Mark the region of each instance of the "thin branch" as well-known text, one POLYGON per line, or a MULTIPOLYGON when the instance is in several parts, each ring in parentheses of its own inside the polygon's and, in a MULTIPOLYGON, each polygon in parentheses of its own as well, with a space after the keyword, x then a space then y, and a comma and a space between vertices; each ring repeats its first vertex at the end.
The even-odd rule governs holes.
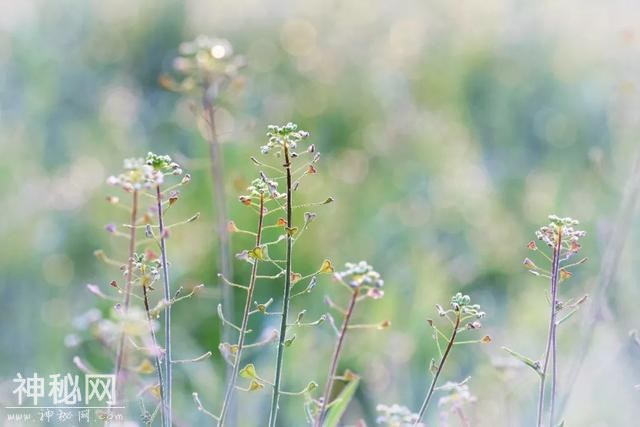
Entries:
POLYGON ((156 335, 153 323, 153 319, 150 308, 148 296, 148 287, 142 284, 143 292, 144 305, 148 323, 153 349, 152 354, 153 352, 154 361, 159 383, 159 391, 162 409, 160 412, 161 420, 161 425, 166 426, 167 408, 165 398, 165 392, 164 390, 166 385, 163 377, 160 356, 160 348, 158 347, 156 335))
MULTIPOLYGON (((136 243, 136 231, 133 227, 130 232, 126 281, 123 300, 123 312, 126 316, 130 303, 130 298, 133 279, 133 262, 136 243)), ((116 355, 115 371, 116 385, 116 395, 121 397, 123 382, 122 371, 125 355, 125 333, 124 329, 120 334, 116 355)), ((132 194, 132 206, 131 211, 130 224, 134 225, 137 221, 138 207, 138 191, 134 190, 132 194)))
POLYGON ((324 421, 332 390, 340 356, 344 343, 346 335, 353 312, 359 295, 359 291, 356 287, 353 291, 351 299, 345 314, 334 352, 331 362, 328 378, 325 387, 320 411, 317 418, 314 423, 315 427, 320 427, 324 421))
MULTIPOLYGON (((253 263, 250 280, 247 292, 242 321, 237 344, 237 351, 231 375, 226 389, 221 411, 218 426, 223 427, 229 406, 231 404, 242 357, 242 351, 243 351, 250 310, 256 284, 259 260, 256 258, 253 263)), ((259 215, 255 246, 260 247, 261 243, 264 214, 264 195, 260 195, 260 200, 259 215)))
POLYGON ((552 387, 550 407, 550 426, 553 426, 553 422, 555 405, 556 379, 557 368, 556 361, 556 330, 557 326, 556 322, 557 308, 557 290, 559 271, 561 244, 562 246, 562 226, 559 226, 557 233, 558 237, 553 254, 552 265, 551 288, 551 311, 548 337, 544 360, 540 377, 540 383, 538 400, 537 423, 537 427, 542 427, 542 420, 544 409, 544 400, 545 384, 550 356, 552 365, 552 387))
POLYGON ((435 388, 438 379, 442 371, 443 367, 450 352, 453 347, 460 323, 460 313, 458 310, 456 313, 456 320, 453 328, 452 333, 447 346, 439 364, 428 391, 424 401, 419 411, 418 417, 415 422, 413 427, 417 427, 423 418, 425 414, 429 404, 435 388))
MULTIPOLYGON (((172 304, 168 303, 164 309, 165 349, 165 362, 166 380, 164 396, 165 402, 165 420, 167 427, 171 427, 173 423, 172 412, 172 363, 171 340, 171 308, 172 304)), ((159 185, 156 185, 156 191, 158 214, 158 221, 160 236, 161 260, 163 275, 163 288, 165 301, 171 301, 171 293, 166 246, 166 242, 163 213, 161 208, 162 200, 162 194, 159 185)))
POLYGON ((212 357, 212 353, 213 352, 209 351, 202 355, 192 359, 188 359, 172 360, 171 363, 176 364, 195 363, 206 360, 212 357))
POLYGON ((207 415, 217 421, 220 419, 215 415, 206 409, 202 404, 199 398, 198 393, 194 392, 193 391, 192 395, 194 402, 196 405, 197 410, 207 415))

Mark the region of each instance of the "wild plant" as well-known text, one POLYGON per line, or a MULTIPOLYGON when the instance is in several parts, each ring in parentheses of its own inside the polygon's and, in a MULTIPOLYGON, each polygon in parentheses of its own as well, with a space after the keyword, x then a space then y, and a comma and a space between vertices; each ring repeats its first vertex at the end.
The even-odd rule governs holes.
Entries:
MULTIPOLYGON (((110 185, 117 185, 131 194, 130 220, 128 224, 128 235, 117 230, 113 223, 106 226, 107 231, 117 236, 121 236, 129 239, 127 262, 124 272, 126 278, 122 306, 122 313, 125 318, 128 314, 134 273, 133 266, 137 244, 136 226, 138 222, 138 215, 140 192, 146 187, 150 186, 154 178, 153 170, 145 165, 143 159, 128 159, 123 162, 125 171, 117 176, 110 176, 107 181, 110 185)), ((121 374, 125 356, 125 335, 124 330, 120 335, 116 351, 115 372, 117 388, 116 394, 120 396, 124 380, 121 374)), ((115 204, 119 204, 119 197, 109 197, 108 201, 115 204)), ((100 256, 103 252, 97 252, 96 255, 100 256)))
MULTIPOLYGON (((111 235, 128 240, 128 262, 120 262, 109 257, 101 249, 95 252, 96 257, 105 263, 119 267, 125 278, 125 284, 122 288, 115 279, 109 285, 122 295, 122 301, 114 305, 118 321, 110 326, 104 322, 96 333, 98 340, 108 347, 115 341, 116 352, 115 373, 117 387, 116 396, 122 397, 122 391, 128 379, 125 373, 136 372, 142 374, 156 373, 157 383, 143 387, 139 395, 149 392, 160 401, 151 415, 144 410, 143 419, 146 424, 151 425, 156 415, 160 414, 162 425, 172 426, 171 386, 173 377, 172 364, 185 362, 171 359, 171 324, 170 309, 174 303, 192 296, 203 285, 198 285, 184 296, 182 287, 173 294, 170 285, 166 240, 173 228, 197 220, 198 213, 187 220, 171 225, 165 225, 163 214, 178 201, 180 195, 177 188, 190 182, 190 175, 184 175, 178 183, 161 190, 167 176, 182 176, 182 169, 168 156, 159 156, 149 152, 147 159, 137 158, 124 160, 124 173, 107 178, 107 183, 119 187, 131 195, 131 207, 121 202, 117 196, 109 196, 106 201, 129 212, 129 222, 122 225, 123 233, 116 224, 108 224, 105 228, 111 235), (131 313, 131 298, 142 301, 150 343, 142 335, 139 328, 138 308, 131 313), (164 349, 158 344, 155 321, 164 313, 164 349), (151 292, 155 290, 154 286, 161 278, 163 286, 163 294, 154 305, 151 301, 151 292), (127 360, 130 346, 143 356, 142 361, 136 366, 127 360), (142 196, 154 200, 143 215, 142 196), (117 330, 117 340, 109 337, 112 330, 117 330), (138 239, 139 230, 144 230, 145 239, 138 239), (160 257, 150 248, 157 245, 160 257), (154 358, 153 365, 148 361, 147 356, 154 358)), ((89 285, 89 290, 98 297, 112 301, 115 299, 106 295, 98 285, 89 285)), ((211 355, 209 353, 193 360, 202 360, 211 355)))
MULTIPOLYGON (((314 426, 319 427, 324 423, 327 413, 327 409, 333 404, 330 400, 335 380, 339 379, 353 381, 353 375, 336 376, 338 366, 348 330, 357 329, 386 329, 390 324, 389 320, 373 324, 352 324, 351 320, 357 303, 367 299, 378 299, 383 297, 384 293, 382 289, 384 282, 379 273, 364 260, 357 263, 345 263, 346 270, 335 272, 333 276, 336 282, 349 292, 348 305, 344 308, 333 301, 328 296, 324 299, 330 309, 334 310, 342 316, 342 323, 339 329, 336 328, 336 323, 330 315, 329 319, 337 336, 336 344, 330 364, 329 373, 325 385, 323 396, 319 402, 319 410, 315 419, 314 426)), ((344 398, 342 395, 339 399, 344 398)))
POLYGON ((294 323, 289 323, 288 316, 291 298, 308 294, 317 286, 319 274, 333 273, 333 266, 329 260, 324 260, 317 271, 304 275, 293 270, 293 246, 318 216, 313 212, 304 212, 300 226, 294 225, 293 210, 331 203, 332 199, 328 198, 321 202, 293 205, 293 193, 298 190, 304 177, 317 173, 316 167, 320 157, 313 145, 302 151, 298 151, 298 144, 308 137, 308 133, 297 129, 296 125, 290 123, 284 126, 269 126, 269 142, 260 149, 264 155, 271 154, 284 163, 276 166, 267 161, 263 162, 252 156, 251 161, 261 169, 245 193, 238 198, 239 202, 256 213, 255 231, 241 228, 233 220, 228 223, 227 228, 230 233, 250 236, 253 240, 250 247, 235 255, 237 259, 249 263, 251 270, 248 285, 237 284, 221 273, 220 277, 229 288, 245 292, 245 301, 240 325, 236 325, 224 312, 222 304, 218 305, 218 315, 222 324, 237 332, 238 337, 235 343, 223 342, 218 346, 225 360, 231 367, 231 375, 227 382, 220 412, 215 414, 205 408, 195 392, 194 400, 198 409, 215 420, 219 426, 227 425, 235 390, 251 392, 261 390, 267 385, 273 387, 272 404, 269 421, 275 423, 280 395, 301 395, 308 401, 311 392, 318 386, 313 380, 300 392, 282 391, 281 384, 284 349, 290 347, 296 336, 288 333, 290 328, 317 326, 325 322, 325 315, 314 321, 304 322, 305 310, 300 311, 294 323), (278 343, 275 378, 272 382, 260 375, 253 363, 246 363, 243 368, 243 350, 267 345, 275 341, 278 343), (263 302, 254 301, 254 295, 258 282, 284 280, 283 311, 272 311, 273 297, 263 302), (281 327, 259 340, 247 345, 246 336, 252 331, 248 328, 250 317, 255 316, 281 316, 281 327), (285 259, 272 258, 271 252, 275 252, 281 242, 286 242, 285 259), (260 274, 259 268, 261 264, 277 271, 274 275, 260 274), (294 285, 302 286, 305 282, 305 288, 292 295, 291 290, 294 285), (237 385, 239 377, 249 381, 245 388, 237 385), (303 164, 294 167, 294 159, 303 164))
POLYGON ((558 299, 559 285, 574 275, 569 269, 582 264, 588 260, 584 258, 574 262, 573 257, 581 250, 580 239, 587 234, 575 228, 580 222, 569 217, 561 218, 555 215, 549 215, 550 223, 536 231, 536 238, 552 251, 550 256, 533 241, 528 243, 528 249, 538 254, 550 265, 550 270, 540 266, 527 256, 523 262, 524 267, 533 275, 547 279, 550 284, 550 295, 549 299, 550 307, 549 324, 546 347, 542 361, 535 361, 508 348, 502 347, 510 354, 534 370, 539 377, 539 386, 537 416, 537 425, 542 427, 544 414, 546 383, 547 377, 551 374, 551 387, 549 399, 549 426, 554 426, 556 418, 555 409, 556 405, 558 365, 557 360, 557 327, 575 314, 587 298, 586 295, 576 299, 569 299, 563 302, 558 299), (551 371, 549 375, 549 364, 551 364, 551 371), (562 312, 566 313, 560 318, 562 312))
POLYGON ((430 369, 433 377, 425 398, 418 413, 418 418, 413 425, 417 427, 424 417, 436 388, 437 382, 443 370, 445 364, 454 346, 466 345, 470 344, 481 343, 486 344, 491 342, 491 338, 487 334, 480 339, 459 341, 459 335, 468 331, 477 330, 482 327, 480 320, 485 317, 485 313, 478 304, 471 304, 471 300, 469 296, 459 292, 451 298, 450 308, 445 310, 442 306, 437 305, 436 308, 439 317, 446 319, 449 323, 451 327, 451 331, 449 335, 445 334, 436 324, 433 320, 429 319, 428 324, 433 330, 433 336, 439 355, 439 361, 431 360, 430 369), (443 352, 441 340, 446 344, 443 352))
MULTIPOLYGON (((216 235, 219 243, 218 254, 218 268, 223 277, 232 278, 232 271, 230 237, 227 225, 228 220, 227 209, 227 196, 224 184, 224 160, 215 118, 215 113, 221 96, 229 85, 239 81, 239 70, 245 66, 244 57, 234 54, 232 46, 226 39, 214 38, 201 35, 192 41, 184 42, 179 46, 178 55, 173 62, 173 76, 165 75, 160 76, 160 82, 163 87, 172 91, 199 97, 201 101, 201 109, 194 107, 194 109, 207 126, 210 169, 214 189, 212 198, 216 215, 216 235)), ((231 320, 233 314, 233 291, 221 282, 224 315, 231 320)), ((229 342, 232 332, 230 327, 223 327, 224 340, 229 342)))
MULTIPOLYGON (((156 316, 152 312, 149 300, 149 291, 154 290, 153 285, 159 279, 162 266, 162 262, 151 253, 140 255, 135 253, 133 266, 136 277, 140 282, 145 313, 148 323, 152 346, 150 352, 154 360, 156 373, 158 379, 157 394, 159 395, 161 402, 160 416, 162 425, 167 425, 166 420, 170 419, 170 412, 168 408, 166 398, 168 391, 168 383, 167 372, 163 373, 161 349, 158 345, 155 329, 154 320, 156 316)), ((152 417, 149 421, 153 421, 152 417)))
MULTIPOLYGON (((274 200, 274 195, 269 191, 268 186, 276 186, 276 182, 268 182, 262 177, 254 180, 248 188, 249 194, 240 198, 243 202, 250 201, 250 205, 256 209, 258 218, 255 232, 240 229, 231 221, 228 226, 230 232, 247 234, 255 237, 255 243, 253 248, 245 252, 242 257, 252 265, 249 282, 247 286, 238 285, 228 282, 229 286, 235 286, 246 292, 246 298, 240 327, 233 327, 238 330, 238 342, 233 346, 223 343, 220 348, 232 366, 232 372, 228 382, 219 416, 217 417, 218 425, 224 426, 227 415, 234 393, 245 347, 255 347, 268 344, 278 335, 272 335, 270 339, 261 342, 245 345, 245 338, 248 331, 248 324, 250 315, 259 313, 266 314, 272 300, 264 304, 256 304, 255 310, 251 311, 255 287, 258 276, 258 263, 266 259, 262 238, 264 229, 264 216, 268 212, 267 203, 274 200)), ((250 391, 261 388, 261 384, 257 379, 253 379, 248 389, 250 391)), ((222 321, 226 321, 220 305, 219 306, 219 315, 222 321)), ((245 372, 249 372, 251 368, 245 366, 245 372)))
MULTIPOLYGON (((280 261, 271 260, 277 267, 280 275, 284 275, 283 298, 280 327, 278 335, 278 343, 271 406, 269 418, 269 426, 274 427, 276 423, 280 398, 283 393, 281 387, 285 348, 290 347, 296 335, 287 336, 288 327, 314 326, 323 322, 324 316, 314 322, 304 323, 303 318, 305 311, 300 312, 295 323, 289 324, 289 311, 292 297, 308 293, 317 285, 317 274, 333 272, 332 264, 326 259, 318 271, 304 276, 293 271, 293 252, 294 244, 317 216, 312 212, 305 212, 303 223, 299 225, 294 221, 293 210, 326 204, 334 201, 330 197, 321 202, 298 205, 294 205, 293 194, 298 190, 303 178, 317 173, 316 167, 320 157, 313 144, 301 150, 300 144, 310 136, 308 132, 301 130, 292 122, 282 126, 269 126, 267 134, 269 142, 260 148, 263 155, 273 155, 283 163, 275 166, 252 159, 255 164, 276 173, 274 177, 268 178, 263 170, 264 181, 268 183, 284 180, 285 193, 279 194, 275 185, 267 185, 277 205, 273 212, 283 212, 286 216, 278 220, 285 232, 279 240, 286 240, 285 259, 280 261), (292 285, 308 279, 307 287, 295 295, 291 294, 292 285)), ((304 392, 309 392, 309 386, 304 392)))
MULTIPOLYGON (((159 236, 157 238, 153 232, 153 226, 146 224, 146 231, 147 238, 159 240, 160 252, 160 265, 162 269, 164 305, 164 339, 165 381, 166 381, 162 395, 164 402, 166 425, 170 427, 173 423, 172 406, 173 361, 171 347, 171 319, 172 293, 170 283, 169 266, 166 241, 170 228, 164 226, 164 211, 173 205, 179 199, 179 194, 173 189, 190 182, 190 175, 186 175, 179 183, 163 191, 161 189, 164 175, 182 175, 183 171, 178 164, 172 161, 171 157, 166 155, 162 156, 149 152, 146 159, 146 165, 151 166, 159 178, 154 181, 156 210, 159 236)), ((145 292, 145 304, 148 313, 148 306, 145 292)))

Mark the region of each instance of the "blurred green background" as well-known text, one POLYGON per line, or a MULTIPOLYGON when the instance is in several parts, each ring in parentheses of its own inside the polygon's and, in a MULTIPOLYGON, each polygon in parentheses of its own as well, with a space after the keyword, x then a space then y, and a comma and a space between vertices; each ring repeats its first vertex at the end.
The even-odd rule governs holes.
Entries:
MULTIPOLYGON (((563 297, 578 296, 593 289, 638 149, 640 10, 632 1, 614 1, 605 6, 595 1, 353 1, 159 0, 59 1, 0 1, 0 240, 0 402, 15 405, 14 374, 78 372, 71 360, 77 354, 105 373, 111 370, 110 360, 91 341, 73 342, 74 320, 97 305, 106 316, 112 308, 86 292, 86 283, 107 284, 120 274, 95 260, 92 252, 98 248, 126 258, 126 243, 105 233, 104 224, 126 222, 126 214, 105 203, 105 197, 118 191, 105 185, 106 177, 121 170, 122 158, 146 155, 147 150, 173 155, 194 177, 167 222, 177 222, 200 210, 202 219, 173 233, 169 242, 174 287, 205 283, 208 292, 174 308, 174 358, 190 358, 212 349, 214 359, 176 368, 175 412, 182 426, 208 425, 209 421, 195 410, 190 394, 196 390, 209 410, 217 411, 223 387, 223 362, 217 350, 219 337, 216 239, 204 128, 190 108, 199 101, 165 91, 158 85, 158 75, 168 71, 180 43, 201 34, 227 38, 247 61, 242 85, 234 85, 223 97, 217 115, 224 152, 230 216, 241 226, 252 227, 253 218, 236 198, 257 172, 249 160, 265 141, 265 126, 293 121, 308 131, 322 155, 318 174, 307 182, 301 198, 312 202, 332 195, 337 202, 317 209, 318 218, 296 249, 294 271, 312 272, 328 257, 340 268, 346 261, 368 260, 385 278, 385 298, 358 306, 358 322, 392 321, 390 330, 350 333, 340 369, 352 369, 364 378, 344 420, 349 425, 361 418, 375 426, 376 403, 400 403, 417 410, 429 382, 428 363, 436 352, 425 320, 460 289, 487 311, 485 326, 494 343, 454 352, 443 380, 471 379, 469 387, 478 400, 466 409, 474 426, 533 425, 537 379, 528 369, 498 369, 504 344, 536 359, 543 352, 547 326, 546 282, 527 274, 521 267, 528 242, 550 213, 578 218, 589 235, 582 244, 589 261, 561 290, 563 297)), ((607 296, 608 309, 566 409, 567 426, 628 426, 640 417, 640 393, 632 387, 640 381, 640 348, 631 345, 627 333, 638 326, 638 228, 635 219, 624 225, 626 245, 607 296)), ((334 340, 328 326, 299 330, 294 346, 286 352, 285 388, 296 391, 313 379, 323 386, 334 340)), ((245 427, 264 425, 270 397, 269 388, 251 395, 239 393, 245 427)), ((575 356, 579 325, 589 311, 585 309, 560 329, 560 370, 565 375, 575 356)), ((325 312, 323 294, 337 294, 330 279, 324 277, 314 293, 293 303, 293 314, 306 307, 310 320, 325 312)), ((284 397, 281 421, 282 426, 304 426, 302 399, 284 397)), ((261 375, 272 377, 274 350, 251 353, 261 375)), ((258 300, 281 294, 280 284, 264 282, 258 289, 258 300)), ((235 260, 235 282, 247 280, 249 267, 235 260)), ((251 240, 233 235, 234 253, 251 246, 251 240)), ((276 321, 254 324, 258 331, 270 331, 276 321)), ((429 425, 437 424, 438 410, 433 406, 429 425)))

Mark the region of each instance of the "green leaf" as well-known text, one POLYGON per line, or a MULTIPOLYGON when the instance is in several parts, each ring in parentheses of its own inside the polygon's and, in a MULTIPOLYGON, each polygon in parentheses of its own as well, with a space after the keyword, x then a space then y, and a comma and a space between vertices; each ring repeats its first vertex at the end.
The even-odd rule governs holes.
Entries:
POLYGON ((542 371, 541 373, 540 368, 539 363, 538 363, 527 357, 508 348, 503 346, 502 349, 509 353, 509 354, 531 368, 532 369, 540 376, 542 376, 542 371))
POLYGON ((360 378, 356 377, 346 385, 337 398, 331 404, 322 427, 337 427, 339 422, 347 408, 359 384, 360 378))

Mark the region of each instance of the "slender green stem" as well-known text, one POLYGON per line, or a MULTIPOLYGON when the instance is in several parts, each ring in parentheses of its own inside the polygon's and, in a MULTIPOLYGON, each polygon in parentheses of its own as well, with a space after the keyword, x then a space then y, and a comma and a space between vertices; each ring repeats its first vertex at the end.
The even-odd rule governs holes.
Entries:
POLYGON ((550 407, 549 422, 549 427, 555 427, 555 407, 557 392, 557 373, 558 369, 557 362, 557 325, 554 318, 554 324, 552 340, 551 359, 551 365, 552 373, 551 386, 552 386, 550 407))
POLYGON ((171 427, 173 422, 172 415, 172 364, 171 341, 171 293, 167 254, 163 212, 162 203, 162 195, 159 184, 156 188, 156 193, 158 216, 158 222, 160 235, 161 261, 163 273, 163 286, 165 303, 164 312, 165 344, 165 359, 166 381, 164 393, 164 397, 165 415, 164 419, 168 427, 171 427))
MULTIPOLYGON (((137 220, 139 194, 137 190, 133 190, 132 197, 132 204, 130 220, 130 233, 128 255, 126 280, 124 292, 122 312, 125 316, 128 312, 130 301, 133 278, 133 261, 136 244, 136 231, 135 227, 137 220)), ((116 399, 121 395, 123 384, 122 370, 125 356, 125 334, 124 329, 120 334, 116 355, 115 371, 116 385, 116 399)))
MULTIPOLYGON (((273 389, 272 400, 269 421, 269 427, 275 427, 276 423, 280 393, 280 388, 287 327, 287 322, 290 302, 291 286, 292 260, 292 243, 293 241, 291 233, 287 233, 286 244, 286 261, 283 302, 283 306, 280 331, 277 351, 275 377, 273 389)), ((286 143, 284 145, 284 166, 286 173, 287 196, 286 203, 286 215, 287 227, 293 228, 292 215, 292 187, 291 164, 289 149, 286 143)))
MULTIPOLYGON (((216 213, 216 226, 219 243, 219 270, 224 278, 232 279, 232 267, 230 259, 230 238, 227 226, 227 218, 226 197, 223 176, 224 178, 222 152, 218 138, 215 117, 215 113, 214 100, 209 97, 207 88, 205 88, 203 99, 203 106, 207 116, 209 135, 209 152, 211 167, 211 176, 214 187, 213 197, 216 213)), ((225 315, 231 319, 234 311, 234 297, 233 290, 226 286, 221 282, 222 289, 222 301, 225 308, 225 315)), ((232 331, 228 328, 224 328, 223 333, 223 341, 230 342, 232 335, 232 331)), ((226 373, 230 375, 230 371, 226 373)))
POLYGON ((550 427, 552 427, 553 423, 555 404, 557 368, 556 361, 556 337, 557 291, 559 274, 560 254, 562 246, 562 227, 558 227, 558 238, 553 252, 552 263, 551 288, 551 310, 548 337, 545 353, 544 361, 540 378, 540 383, 538 400, 537 423, 537 427, 542 427, 542 419, 544 411, 544 399, 545 385, 550 357, 551 358, 552 368, 552 387, 550 405, 550 427))
MULTIPOLYGON (((248 287, 241 327, 237 344, 237 350, 231 376, 227 386, 225 394, 219 419, 218 426, 223 427, 229 406, 232 401, 238 374, 240 367, 249 317, 251 305, 253 298, 257 276, 259 260, 255 259, 252 268, 249 286, 248 287)), ((258 226, 255 243, 256 247, 260 246, 263 228, 264 208, 264 195, 261 195, 260 198, 258 226)))
POLYGON ((451 336, 448 343, 443 356, 442 357, 431 383, 424 401, 419 411, 417 420, 415 422, 414 427, 418 426, 425 414, 436 386, 437 381, 442 371, 443 367, 455 341, 460 323, 461 315, 460 311, 456 311, 456 317, 451 336))
POLYGON ((149 303, 147 286, 142 285, 143 291, 143 297, 144 305, 149 327, 150 334, 152 341, 154 362, 157 373, 159 385, 159 391, 161 403, 160 406, 161 425, 165 426, 166 418, 165 394, 164 390, 165 386, 160 358, 160 350, 157 343, 157 339, 153 323, 153 316, 152 316, 149 303))
POLYGON ((358 298, 359 292, 357 288, 352 291, 353 293, 349 305, 346 311, 330 366, 329 373, 324 392, 320 411, 315 422, 315 427, 320 427, 326 416, 326 411, 329 403, 340 356, 344 343, 347 330, 358 298))

